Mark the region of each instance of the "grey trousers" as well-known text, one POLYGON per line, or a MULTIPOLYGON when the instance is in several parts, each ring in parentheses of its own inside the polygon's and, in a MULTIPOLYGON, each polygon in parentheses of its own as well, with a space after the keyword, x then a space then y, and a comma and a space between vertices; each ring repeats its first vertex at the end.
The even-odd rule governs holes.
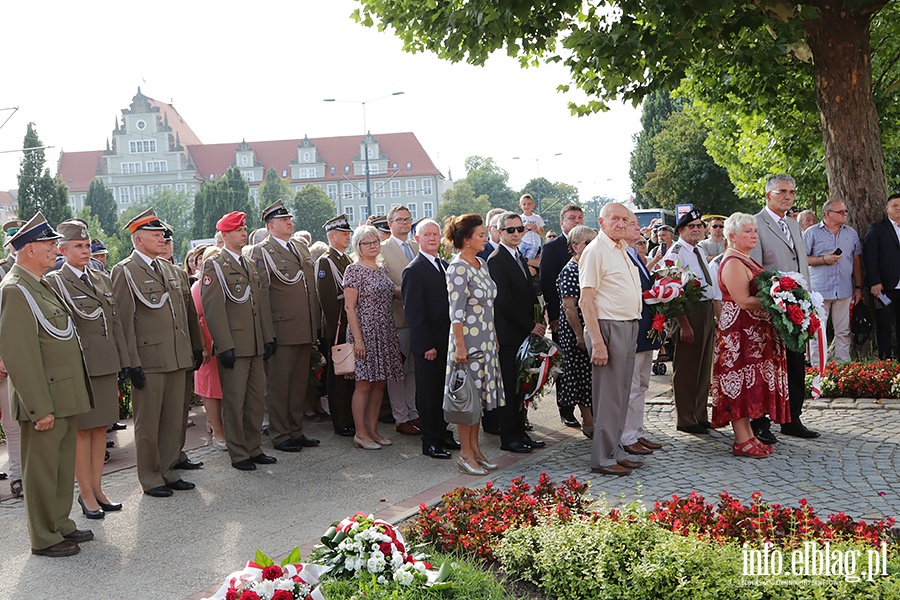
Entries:
MULTIPOLYGON (((638 331, 638 321, 616 321, 599 319, 600 330, 607 347, 609 359, 606 365, 592 365, 592 389, 595 426, 592 443, 591 468, 609 467, 626 458, 620 443, 626 419, 635 360, 636 342, 638 331)), ((585 335, 588 353, 591 353, 590 337, 585 335)))

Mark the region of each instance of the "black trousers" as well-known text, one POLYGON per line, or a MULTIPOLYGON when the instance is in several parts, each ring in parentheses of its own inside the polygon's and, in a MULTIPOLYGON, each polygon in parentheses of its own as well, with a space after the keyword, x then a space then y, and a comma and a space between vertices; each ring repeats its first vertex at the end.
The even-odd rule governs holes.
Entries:
MULTIPOLYGON (((351 402, 355 386, 355 381, 334 373, 331 357, 331 347, 334 337, 331 341, 325 340, 326 344, 322 345, 327 362, 326 369, 327 388, 329 411, 331 415, 335 432, 346 427, 352 427, 354 423, 351 407, 351 402)), ((345 343, 345 333, 341 333, 338 339, 338 343, 345 343)))
MULTIPOLYGON (((786 354, 788 385, 791 419, 791 423, 799 423, 805 396, 805 367, 806 355, 786 349, 786 354)), ((767 430, 770 426, 770 421, 768 417, 762 417, 758 419, 751 419, 751 425, 754 430, 760 429, 767 430)))
POLYGON ((433 360, 426 360, 423 354, 414 354, 416 389, 416 407, 421 424, 422 440, 423 448, 430 446, 438 446, 448 433, 447 424, 443 416, 443 397, 447 364, 447 347, 437 349, 437 358, 433 360))
POLYGON ((886 290, 884 293, 892 300, 891 304, 875 311, 876 325, 876 338, 879 356, 880 359, 900 358, 900 347, 894 341, 894 330, 900 322, 900 290, 886 290))
POLYGON ((506 445, 513 442, 522 440, 526 435, 525 426, 526 414, 522 396, 516 394, 516 383, 518 372, 516 365, 516 355, 520 345, 500 345, 498 355, 504 389, 506 405, 497 410, 500 431, 501 445, 506 445))

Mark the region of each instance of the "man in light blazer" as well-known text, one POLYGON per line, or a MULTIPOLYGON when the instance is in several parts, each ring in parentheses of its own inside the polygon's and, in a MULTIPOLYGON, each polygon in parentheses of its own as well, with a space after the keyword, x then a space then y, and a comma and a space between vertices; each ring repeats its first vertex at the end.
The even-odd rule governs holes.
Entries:
MULTIPOLYGON (((751 252, 751 257, 768 270, 774 269, 784 272, 799 272, 809 285, 809 274, 807 252, 800 227, 795 220, 786 216, 796 197, 796 184, 794 178, 786 174, 770 176, 766 183, 766 206, 756 216, 758 231, 758 244, 751 252)), ((791 422, 782 424, 781 432, 786 435, 803 438, 817 438, 820 434, 805 427, 800 420, 805 393, 805 354, 786 349, 791 422)), ((757 438, 768 445, 778 441, 770 430, 770 422, 767 416, 750 421, 757 438)))
MULTIPOLYGON (((388 381, 387 388, 390 399, 393 416, 397 424, 397 432, 408 435, 420 435, 419 418, 416 406, 416 387, 414 363, 410 350, 410 330, 403 311, 403 301, 396 298, 392 304, 394 321, 403 359, 404 380, 388 381)), ((411 213, 407 207, 401 205, 390 208, 387 217, 392 236, 382 243, 382 255, 391 279, 396 287, 401 287, 402 272, 418 253, 419 247, 417 243, 409 239, 412 226, 411 213)))

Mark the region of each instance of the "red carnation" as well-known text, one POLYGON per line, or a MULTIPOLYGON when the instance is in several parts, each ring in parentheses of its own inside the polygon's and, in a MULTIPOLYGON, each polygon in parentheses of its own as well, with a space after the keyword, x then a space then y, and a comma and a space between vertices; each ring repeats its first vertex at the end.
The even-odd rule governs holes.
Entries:
POLYGON ((287 590, 282 589, 278 589, 272 594, 271 600, 293 600, 294 598, 293 593, 287 590))
POLYGON ((666 320, 664 315, 658 313, 653 315, 651 328, 661 333, 663 331, 665 322, 666 320))
POLYGON ((790 277, 787 276, 779 278, 779 284, 782 290, 789 291, 794 289, 798 287, 796 281, 790 277))
POLYGON ((238 593, 236 589, 234 588, 229 588, 227 592, 226 593, 225 600, 238 600, 238 593))
POLYGON ((790 321, 796 325, 801 325, 804 319, 804 314, 802 309, 797 305, 791 304, 787 306, 787 313, 790 321))
POLYGON ((240 596, 240 600, 261 600, 260 596, 254 591, 250 590, 244 590, 240 596))
POLYGON ((264 567, 263 571, 262 576, 264 580, 274 580, 280 578, 282 574, 282 568, 275 565, 264 567))

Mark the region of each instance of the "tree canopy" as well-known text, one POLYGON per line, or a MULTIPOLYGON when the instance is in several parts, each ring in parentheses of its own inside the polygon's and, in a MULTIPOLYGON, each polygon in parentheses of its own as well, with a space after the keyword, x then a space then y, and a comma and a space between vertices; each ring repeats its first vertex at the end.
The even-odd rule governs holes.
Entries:
POLYGON ((472 187, 467 181, 460 181, 452 188, 445 191, 435 220, 442 225, 448 216, 459 216, 464 214, 475 213, 483 216, 493 207, 487 195, 476 196, 472 187))
POLYGON ((117 227, 118 207, 111 189, 106 187, 101 179, 96 178, 90 182, 89 189, 84 202, 84 206, 90 208, 90 212, 98 218, 102 231, 98 233, 100 237, 113 235, 117 227))
POLYGON ((518 210, 518 194, 508 186, 509 173, 497 165, 493 158, 474 155, 465 159, 466 176, 464 181, 471 186, 474 196, 486 196, 491 206, 516 211, 518 210))
POLYGON ((56 226, 61 222, 72 217, 72 213, 68 200, 68 188, 62 181, 51 176, 49 170, 44 167, 45 155, 41 142, 33 123, 29 122, 23 144, 24 155, 21 161, 18 177, 18 218, 28 220, 40 210, 51 226, 56 226))
POLYGON ((249 194, 249 185, 237 168, 232 166, 216 181, 203 183, 194 198, 192 229, 194 239, 209 238, 215 234, 215 224, 224 215, 233 211, 245 212, 247 216, 247 225, 248 231, 252 231, 257 225, 259 221, 259 216, 254 203, 249 194))
POLYGON ((314 241, 327 241, 323 227, 324 223, 334 217, 336 212, 336 204, 319 186, 308 184, 298 191, 293 199, 289 204, 293 216, 292 220, 296 230, 306 230, 310 232, 314 241))

